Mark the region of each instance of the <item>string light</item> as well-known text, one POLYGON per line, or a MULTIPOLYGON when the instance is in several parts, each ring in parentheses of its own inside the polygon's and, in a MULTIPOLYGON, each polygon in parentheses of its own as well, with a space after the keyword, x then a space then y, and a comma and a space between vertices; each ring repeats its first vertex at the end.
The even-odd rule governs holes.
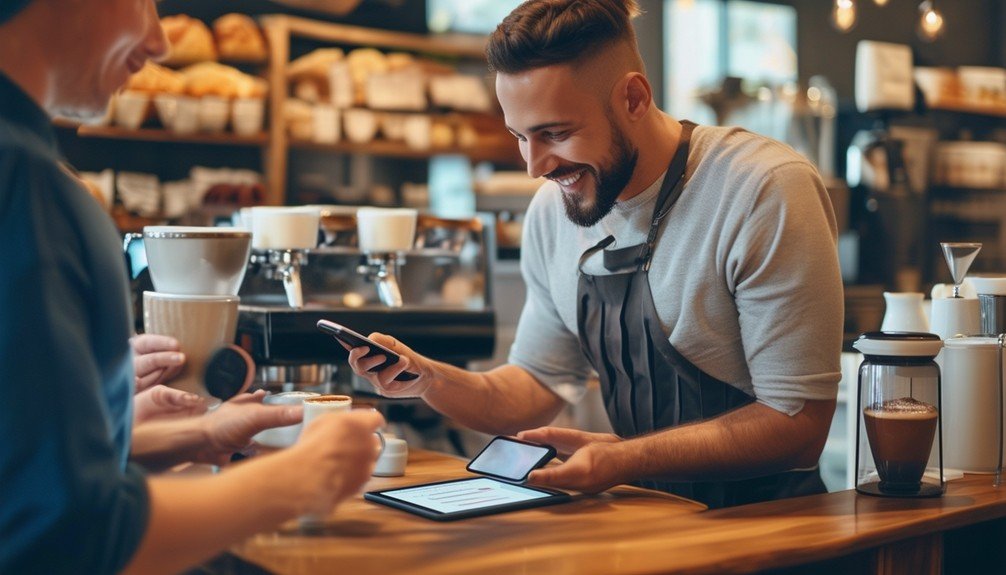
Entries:
POLYGON ((941 13, 935 9, 935 0, 925 0, 919 5, 920 17, 918 28, 918 34, 923 40, 931 42, 940 37, 944 31, 944 19, 941 13))
POLYGON ((856 25, 857 19, 857 9, 855 0, 834 0, 833 9, 831 15, 831 21, 833 26, 841 32, 848 32, 856 25))

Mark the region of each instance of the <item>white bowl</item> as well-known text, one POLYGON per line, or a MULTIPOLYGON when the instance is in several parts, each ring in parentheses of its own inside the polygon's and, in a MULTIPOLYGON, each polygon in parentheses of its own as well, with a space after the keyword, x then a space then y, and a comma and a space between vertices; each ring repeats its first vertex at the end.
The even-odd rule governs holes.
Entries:
POLYGON ((237 295, 248 264, 251 246, 251 234, 246 230, 232 228, 165 226, 146 226, 144 230, 144 242, 151 278, 156 290, 163 293, 191 295, 237 295))

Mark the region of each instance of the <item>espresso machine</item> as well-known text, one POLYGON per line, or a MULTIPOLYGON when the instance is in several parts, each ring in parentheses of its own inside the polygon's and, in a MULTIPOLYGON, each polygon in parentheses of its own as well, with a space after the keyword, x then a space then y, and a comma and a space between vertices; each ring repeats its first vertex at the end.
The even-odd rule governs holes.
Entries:
POLYGON ((342 206, 315 206, 320 213, 316 248, 293 250, 289 259, 296 260, 299 293, 293 294, 279 269, 284 259, 253 248, 241 290, 236 343, 250 353, 258 366, 257 385, 273 391, 315 390, 365 394, 374 392, 368 381, 353 375, 346 364, 348 353, 329 336, 317 330, 318 319, 332 320, 365 334, 376 331, 389 334, 429 358, 461 366, 472 360, 491 358, 495 342, 495 322, 490 281, 495 252, 493 218, 483 215, 467 219, 449 219, 422 214, 415 217, 415 233, 410 235, 406 249, 361 250, 357 208, 342 206))

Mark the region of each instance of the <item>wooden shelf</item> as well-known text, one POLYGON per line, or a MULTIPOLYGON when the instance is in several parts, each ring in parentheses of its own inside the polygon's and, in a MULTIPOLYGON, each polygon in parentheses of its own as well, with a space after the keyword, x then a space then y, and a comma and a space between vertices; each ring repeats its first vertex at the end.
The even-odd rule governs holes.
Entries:
POLYGON ((984 103, 974 102, 960 98, 942 98, 944 99, 926 104, 930 110, 935 110, 979 115, 1006 118, 1006 103, 984 103))
MULTIPOLYGON (((252 136, 240 136, 230 132, 179 134, 164 129, 146 128, 132 130, 111 126, 94 126, 82 125, 76 128, 79 137, 156 142, 187 144, 204 144, 230 146, 241 146, 262 147, 269 143, 269 136, 265 131, 252 136)), ((62 127, 72 128, 74 126, 64 123, 57 123, 62 127)))
POLYGON ((291 35, 344 45, 372 46, 463 58, 483 59, 487 40, 486 37, 456 34, 425 35, 379 30, 341 24, 322 22, 298 17, 282 15, 274 15, 261 18, 264 27, 276 26, 288 30, 291 35))
POLYGON ((464 155, 475 161, 495 161, 509 163, 521 161, 515 145, 505 146, 501 145, 470 147, 434 147, 423 150, 412 148, 402 142, 382 140, 378 139, 368 143, 360 144, 344 141, 329 144, 300 140, 290 140, 290 147, 295 149, 354 154, 365 154, 388 157, 408 159, 422 159, 442 155, 464 155))

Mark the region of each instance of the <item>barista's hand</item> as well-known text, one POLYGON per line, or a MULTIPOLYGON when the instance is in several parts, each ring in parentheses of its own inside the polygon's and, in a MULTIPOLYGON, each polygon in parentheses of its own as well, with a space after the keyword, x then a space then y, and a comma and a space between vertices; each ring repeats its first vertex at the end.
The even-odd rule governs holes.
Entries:
POLYGON ((170 380, 180 372, 185 361, 184 354, 179 351, 179 345, 176 339, 168 336, 148 334, 142 334, 132 338, 130 342, 132 346, 135 377, 135 391, 140 392, 153 386, 170 380))
POLYGON ((300 500, 298 513, 329 510, 345 499, 359 492, 370 477, 380 450, 380 442, 375 433, 386 422, 377 410, 364 410, 358 409, 349 412, 326 414, 314 419, 304 429, 297 443, 283 452, 283 456, 296 458, 291 467, 298 470, 297 491, 300 500))
POLYGON ((551 427, 543 427, 518 433, 517 438, 553 446, 565 461, 559 465, 546 467, 531 472, 528 479, 530 483, 543 486, 589 493, 596 493, 629 480, 621 475, 622 468, 612 456, 611 449, 620 443, 621 439, 612 434, 590 433, 572 429, 551 427))
POLYGON ((249 446, 254 435, 266 429, 296 424, 303 419, 302 406, 279 406, 263 405, 262 401, 265 393, 262 389, 251 394, 243 393, 221 404, 218 408, 201 418, 202 429, 206 440, 194 459, 198 462, 223 465, 229 462, 231 455, 249 446))
POLYGON ((208 405, 207 399, 195 394, 161 385, 157 385, 134 395, 134 421, 136 425, 162 417, 180 417, 200 415, 206 412, 208 405))
POLYGON ((397 363, 376 373, 370 373, 368 370, 384 362, 386 356, 378 355, 364 359, 370 348, 366 346, 352 348, 342 344, 349 352, 349 364, 356 373, 365 378, 385 397, 419 397, 430 387, 433 377, 433 368, 430 360, 415 352, 393 337, 375 332, 370 334, 369 338, 398 354, 401 358, 397 363), (394 381, 403 370, 418 374, 418 378, 408 381, 394 381))

